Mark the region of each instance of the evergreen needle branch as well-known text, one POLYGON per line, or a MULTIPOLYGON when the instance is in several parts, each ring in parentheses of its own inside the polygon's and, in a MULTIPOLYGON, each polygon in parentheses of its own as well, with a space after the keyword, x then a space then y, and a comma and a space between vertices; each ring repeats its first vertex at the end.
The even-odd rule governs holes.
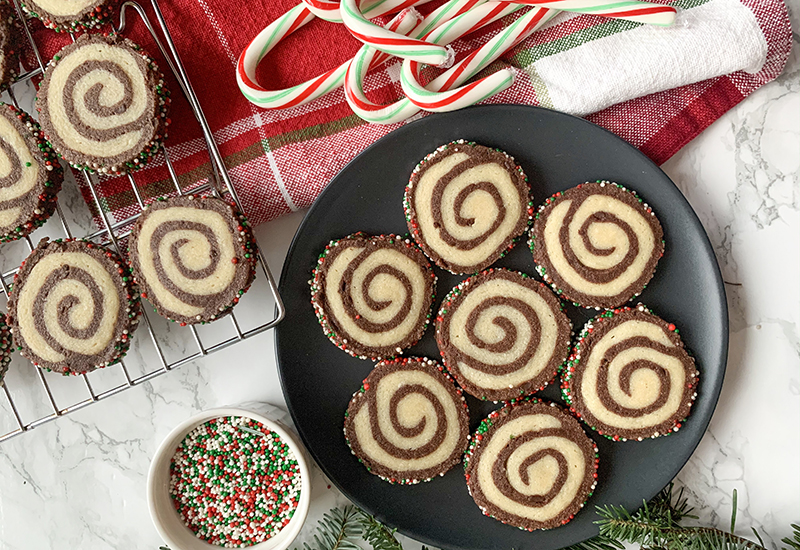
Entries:
MULTIPOLYGON (((596 508, 600 519, 595 522, 600 528, 600 535, 564 550, 624 550, 624 543, 638 544, 641 550, 767 550, 758 533, 754 530, 758 543, 732 533, 735 528, 737 496, 735 490, 732 496, 731 533, 709 527, 680 525, 684 519, 697 519, 682 488, 674 492, 675 487, 671 484, 633 514, 620 506, 606 506, 596 508)), ((302 550, 404 550, 396 535, 396 530, 383 525, 373 516, 352 505, 342 508, 333 508, 320 520, 313 538, 314 546, 305 543, 302 550)), ((784 538, 781 542, 788 546, 783 550, 800 550, 800 525, 792 524, 793 536, 784 538)))
POLYGON ((790 539, 788 536, 780 541, 787 545, 787 550, 800 550, 800 525, 796 524, 791 524, 793 531, 793 537, 790 539))
POLYGON ((314 537, 314 546, 310 546, 307 542, 303 546, 303 550, 363 550, 355 541, 362 535, 362 528, 360 520, 361 511, 354 506, 350 505, 343 508, 332 508, 319 522, 314 537))
POLYGON ((368 547, 374 550, 403 550, 402 544, 398 541, 395 535, 396 529, 391 529, 381 523, 373 516, 351 505, 343 508, 335 508, 331 510, 319 521, 313 539, 313 545, 303 544, 303 550, 363 550, 368 547))
POLYGON ((359 509, 361 516, 362 535, 363 539, 371 545, 374 550, 403 550, 402 544, 395 538, 396 529, 391 529, 377 521, 374 516, 370 515, 359 509))
MULTIPOLYGON (((640 510, 632 514, 620 506, 598 507, 600 535, 563 550, 624 550, 624 543, 640 544, 641 550, 767 550, 758 532, 752 529, 759 543, 715 528, 696 526, 681 526, 680 522, 687 518, 698 519, 693 515, 682 487, 675 495, 672 483, 649 502, 645 502, 640 510)), ((313 537, 313 547, 306 542, 301 550, 393 550, 404 550, 396 535, 396 530, 383 525, 373 516, 350 504, 343 508, 333 508, 319 521, 313 537)), ((793 536, 784 538, 780 541, 787 545, 783 550, 800 550, 800 525, 792 523, 793 536)), ((737 494, 734 490, 732 501, 731 532, 735 527, 737 494)), ((170 550, 165 545, 159 550, 170 550)), ((423 545, 422 550, 431 550, 423 545)))
MULTIPOLYGON (((673 494, 674 485, 670 484, 649 502, 644 502, 642 508, 633 514, 619 506, 598 507, 597 512, 601 519, 595 522, 600 527, 600 536, 573 548, 573 550, 605 550, 600 544, 624 543, 639 544, 643 550, 766 550, 758 533, 754 530, 758 543, 734 534, 737 504, 737 492, 733 490, 731 519, 730 523, 731 533, 714 528, 697 526, 684 526, 679 523, 686 518, 695 518, 682 489, 673 494), (588 544, 594 542, 595 548, 588 544)), ((790 550, 800 550, 800 527, 795 532, 797 545, 787 538, 781 541, 790 545, 790 550)))
POLYGON ((600 529, 603 536, 608 539, 637 544, 652 550, 658 549, 679 550, 694 548, 701 550, 765 550, 763 546, 744 538, 709 527, 662 527, 641 521, 630 519, 611 518, 602 521, 600 529))

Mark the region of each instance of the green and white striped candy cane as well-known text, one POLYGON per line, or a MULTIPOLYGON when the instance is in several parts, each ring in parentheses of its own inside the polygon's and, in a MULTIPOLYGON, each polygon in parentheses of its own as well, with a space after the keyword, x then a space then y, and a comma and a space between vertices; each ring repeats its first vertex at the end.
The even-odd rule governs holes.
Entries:
POLYGON ((500 92, 513 85, 514 75, 510 70, 504 69, 477 81, 455 89, 457 80, 464 81, 497 59, 555 16, 559 11, 545 8, 533 8, 500 32, 480 48, 472 53, 459 63, 458 70, 441 75, 426 87, 419 82, 420 63, 405 59, 401 71, 401 84, 408 99, 419 108, 434 112, 443 112, 455 110, 474 104, 500 92), (467 78, 459 78, 464 74, 468 74, 467 78))
MULTIPOLYGON (((349 61, 310 80, 287 89, 269 90, 261 86, 256 79, 256 67, 280 41, 315 18, 304 3, 290 10, 261 31, 242 53, 237 64, 237 83, 243 95, 254 104, 267 109, 284 109, 305 104, 337 88, 343 84, 349 61)), ((378 16, 396 10, 408 2, 408 0, 374 0, 369 7, 371 16, 378 16)), ((387 29, 395 28, 403 22, 405 33, 419 20, 411 11, 395 18, 387 25, 387 29)), ((386 61, 390 56, 383 54, 371 60, 371 68, 386 61)))
MULTIPOLYGON (((446 44, 471 33, 486 25, 522 8, 522 6, 506 2, 487 2, 479 0, 452 0, 426 17, 410 35, 437 44, 446 44)), ((353 111, 361 118, 369 122, 381 124, 389 124, 402 121, 419 112, 420 108, 416 106, 407 98, 403 98, 391 104, 379 105, 369 101, 362 86, 372 58, 378 51, 365 45, 354 57, 347 72, 345 83, 345 96, 353 111)), ((463 63, 459 63, 441 76, 455 75, 452 85, 459 85, 484 67, 468 73, 463 72, 463 63)))
POLYGON ((669 26, 673 24, 676 16, 676 8, 672 6, 640 1, 627 0, 623 1, 613 0, 515 0, 522 4, 580 13, 596 15, 611 18, 620 19, 659 26, 669 26))
MULTIPOLYGON (((343 22, 353 36, 365 44, 386 53, 405 59, 410 59, 437 66, 445 64, 451 59, 451 55, 445 47, 430 43, 416 38, 412 38, 381 27, 371 22, 361 10, 358 0, 341 0, 340 9, 343 22)), ((408 5, 419 5, 430 0, 409 0, 408 5)))

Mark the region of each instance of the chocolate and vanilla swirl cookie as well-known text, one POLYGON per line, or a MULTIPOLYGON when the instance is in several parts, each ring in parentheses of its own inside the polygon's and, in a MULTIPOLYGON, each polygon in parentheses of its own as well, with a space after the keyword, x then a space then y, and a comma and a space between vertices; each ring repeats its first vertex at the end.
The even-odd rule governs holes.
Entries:
POLYGON ((45 237, 24 262, 15 277, 9 301, 8 320, 21 353, 39 367, 65 374, 81 374, 115 363, 125 355, 130 346, 131 333, 137 328, 141 307, 128 267, 118 255, 103 247, 87 241, 71 240, 48 241, 45 237))
POLYGON ((357 233, 338 240, 331 241, 320 256, 312 275, 311 285, 312 305, 325 334, 336 346, 355 357, 377 359, 395 356, 416 343, 422 336, 429 322, 436 281, 436 277, 428 261, 418 247, 409 239, 394 235, 370 236, 363 233, 357 233))
POLYGON ((352 398, 346 412, 344 429, 346 440, 353 453, 366 467, 372 473, 391 483, 410 484, 428 481, 438 475, 443 475, 459 462, 467 444, 469 416, 465 400, 443 368, 433 360, 421 358, 400 358, 378 363, 352 398))
POLYGON ((0 0, 0 91, 7 89, 9 86, 19 74, 20 66, 20 40, 22 32, 16 12, 10 0, 0 0))
POLYGON ((549 529, 568 523, 582 508, 595 489, 597 477, 598 453, 596 445, 584 432, 578 421, 556 404, 533 398, 525 398, 491 413, 480 425, 472 437, 464 459, 465 475, 470 494, 485 515, 525 530, 549 529))
POLYGON ((56 207, 56 197, 61 188, 63 180, 63 170, 54 152, 46 141, 38 124, 27 114, 11 106, 0 103, 0 242, 10 241, 26 236, 39 227, 52 215, 56 207))
POLYGON ((117 35, 85 34, 72 43, 59 51, 47 67, 37 97, 37 105, 43 130, 57 152, 75 168, 114 174, 136 170, 144 166, 161 148, 168 126, 169 93, 164 86, 163 76, 153 60, 138 45, 117 35))
POLYGON ((598 433, 614 440, 641 440, 669 434, 678 430, 688 415, 697 394, 696 389, 699 378, 694 359, 688 354, 674 324, 669 323, 656 316, 640 303, 636 308, 626 308, 608 311, 589 321, 581 332, 563 375, 562 392, 572 411, 598 433))
POLYGON ((653 276, 656 266, 664 251, 663 230, 651 208, 634 193, 615 183, 601 181, 581 185, 555 194, 539 208, 531 234, 530 246, 538 273, 561 295, 583 307, 600 309, 616 307, 639 295, 653 276))
POLYGON ((569 353, 571 330, 571 322, 562 310, 561 302, 543 283, 533 280, 525 274, 504 269, 491 269, 468 278, 457 286, 445 297, 436 320, 436 339, 446 367, 465 391, 479 398, 496 401, 513 399, 542 389, 553 380, 569 353))
POLYGON ((218 198, 187 195, 154 202, 146 208, 133 227, 129 244, 129 255, 136 281, 140 286, 143 298, 147 298, 155 307, 159 314, 183 325, 209 322, 229 314, 255 279, 255 265, 257 261, 257 249, 248 221, 235 207, 218 198))
POLYGON ((59 32, 75 32, 80 30, 97 28, 110 21, 121 0, 21 0, 22 9, 27 14, 40 20, 44 26, 59 32))
POLYGON ((488 267, 503 255, 514 244, 514 239, 523 233, 532 214, 527 177, 511 156, 501 151, 460 140, 446 144, 427 156, 415 168, 406 189, 403 202, 408 226, 414 238, 429 257, 439 266, 454 273, 473 273, 488 267))

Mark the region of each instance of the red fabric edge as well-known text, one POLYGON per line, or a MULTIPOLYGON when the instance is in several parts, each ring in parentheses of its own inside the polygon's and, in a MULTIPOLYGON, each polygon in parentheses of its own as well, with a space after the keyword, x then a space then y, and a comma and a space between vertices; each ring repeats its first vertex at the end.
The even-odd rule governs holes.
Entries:
POLYGON ((739 91, 728 76, 716 78, 712 86, 690 103, 679 113, 640 146, 640 150, 657 164, 661 165, 733 107, 747 97, 739 91))
POLYGON ((692 102, 642 145, 639 149, 659 165, 664 163, 725 113, 762 86, 777 78, 784 70, 790 54, 793 42, 791 24, 787 7, 785 2, 780 2, 782 13, 774 14, 766 10, 764 2, 760 0, 741 0, 743 5, 752 11, 768 43, 767 60, 762 70, 755 74, 749 74, 741 71, 717 78, 711 87, 692 102), (689 133, 678 135, 678 131, 688 131, 689 133), (782 34, 771 40, 766 38, 782 34))

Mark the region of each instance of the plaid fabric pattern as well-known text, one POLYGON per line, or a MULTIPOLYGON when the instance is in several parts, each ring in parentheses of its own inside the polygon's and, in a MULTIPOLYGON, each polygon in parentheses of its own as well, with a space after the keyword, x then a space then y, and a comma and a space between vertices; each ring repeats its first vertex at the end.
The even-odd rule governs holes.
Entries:
MULTIPOLYGON (((235 78, 235 65, 241 51, 264 26, 295 5, 298 0, 251 0, 243 3, 224 0, 171 0, 160 3, 189 76, 214 133, 248 217, 255 225, 310 205, 335 174, 361 150, 404 123, 387 126, 367 124, 351 112, 340 89, 309 104, 282 111, 269 111, 253 106, 239 93, 235 78)), ((781 0, 740 0, 754 15, 767 43, 767 60, 755 75, 742 71, 626 101, 585 117, 624 138, 660 165, 723 114, 755 90, 781 74, 791 48, 791 31, 786 7, 781 0)), ((552 107, 547 88, 533 66, 535 61, 635 28, 637 24, 582 14, 551 25, 531 36, 487 71, 506 66, 517 73, 515 85, 484 103, 515 103, 552 107)), ((259 68, 259 82, 277 89, 302 82, 350 58, 360 45, 342 26, 316 20, 277 46, 259 68)), ((200 131, 176 82, 167 74, 167 81, 174 98, 168 150, 184 189, 208 181, 209 161, 200 131)), ((102 178, 99 188, 103 205, 113 222, 138 214, 140 209, 127 178, 102 178)), ((389 102, 400 96, 399 65, 390 65, 367 76, 366 89, 372 101, 389 102)), ((162 155, 135 176, 145 200, 173 191, 162 155)), ((508 23, 508 17, 455 44, 456 54, 463 54, 485 42, 501 26, 508 23)), ((36 26, 35 36, 48 59, 70 39, 36 26)), ((137 17, 125 34, 156 55, 156 46, 137 17)), ((707 0, 677 0, 674 4, 689 11, 707 0)), ((427 13, 442 2, 431 2, 419 10, 427 13)), ((90 205, 94 203, 87 188, 84 195, 90 205)), ((162 59, 161 68, 167 73, 167 63, 162 59)))

